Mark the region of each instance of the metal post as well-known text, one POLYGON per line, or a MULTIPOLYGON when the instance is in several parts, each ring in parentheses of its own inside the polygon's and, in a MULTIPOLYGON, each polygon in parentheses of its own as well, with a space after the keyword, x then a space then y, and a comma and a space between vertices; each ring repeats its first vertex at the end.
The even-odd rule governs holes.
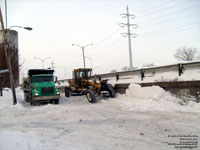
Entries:
POLYGON ((10 84, 12 92, 13 98, 13 105, 17 104, 16 95, 15 91, 14 82, 12 81, 14 81, 13 77, 13 73, 12 68, 10 55, 10 51, 8 43, 6 42, 7 49, 8 63, 10 78, 10 84))
POLYGON ((5 14, 6 26, 6 30, 7 28, 7 0, 5 0, 5 14))
POLYGON ((134 68, 132 66, 132 53, 131 42, 131 38, 130 27, 129 18, 129 14, 128 5, 127 8, 127 22, 128 32, 128 36, 129 50, 129 56, 130 64, 130 68, 134 68))
POLYGON ((84 68, 86 68, 85 63, 85 59, 84 50, 84 46, 82 46, 83 58, 84 68))

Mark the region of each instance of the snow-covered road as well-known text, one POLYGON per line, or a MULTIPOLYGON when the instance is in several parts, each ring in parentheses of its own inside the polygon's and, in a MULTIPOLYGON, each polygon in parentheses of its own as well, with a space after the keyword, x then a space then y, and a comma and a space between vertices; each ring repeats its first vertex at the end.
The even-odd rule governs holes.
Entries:
POLYGON ((169 143, 180 143, 180 137, 170 137, 174 135, 183 136, 197 136, 198 148, 192 148, 196 150, 200 148, 200 104, 195 103, 193 102, 185 103, 166 92, 160 88, 156 87, 148 88, 142 88, 137 85, 131 85, 126 95, 117 95, 117 98, 113 99, 102 99, 97 103, 91 104, 87 101, 85 96, 66 98, 61 95, 61 103, 58 105, 42 105, 34 107, 23 101, 23 92, 19 89, 17 89, 18 104, 14 106, 12 104, 11 92, 4 92, 4 97, 0 97, 0 150, 25 150, 29 149, 33 150, 37 149, 46 150, 97 150, 134 150, 169 150, 177 149, 169 143))

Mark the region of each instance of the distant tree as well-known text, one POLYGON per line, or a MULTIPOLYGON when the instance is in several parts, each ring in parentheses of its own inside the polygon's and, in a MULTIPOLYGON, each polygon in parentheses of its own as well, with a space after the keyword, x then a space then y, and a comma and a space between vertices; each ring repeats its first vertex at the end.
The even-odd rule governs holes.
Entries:
POLYGON ((143 64, 143 67, 151 67, 155 66, 154 63, 150 63, 146 64, 143 64))
POLYGON ((117 71, 118 70, 114 69, 110 71, 112 72, 110 73, 114 73, 117 72, 117 71))
POLYGON ((131 68, 129 67, 125 66, 121 68, 121 71, 127 71, 137 69, 137 67, 133 67, 131 68))
POLYGON ((130 67, 125 66, 121 68, 122 71, 126 71, 130 70, 130 67))
POLYGON ((175 54, 174 57, 179 60, 185 61, 189 61, 198 60, 200 59, 200 56, 197 48, 192 47, 188 47, 188 48, 185 46, 177 49, 175 54))

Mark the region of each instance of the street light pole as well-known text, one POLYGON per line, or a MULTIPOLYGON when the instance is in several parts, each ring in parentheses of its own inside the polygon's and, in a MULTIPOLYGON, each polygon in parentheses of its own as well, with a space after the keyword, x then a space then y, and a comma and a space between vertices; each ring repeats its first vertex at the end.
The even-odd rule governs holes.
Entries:
POLYGON ((72 44, 72 46, 76 46, 81 48, 82 49, 83 57, 84 68, 86 68, 85 62, 85 58, 84 49, 89 46, 92 46, 94 44, 88 44, 84 46, 81 46, 76 44, 72 44))
POLYGON ((86 68, 85 61, 84 49, 83 45, 82 47, 83 59, 84 64, 84 68, 86 68))
POLYGON ((91 62, 91 69, 93 67, 92 58, 88 57, 84 57, 90 60, 91 62))
POLYGON ((43 59, 36 57, 33 58, 36 59, 37 59, 41 61, 42 63, 42 69, 44 69, 44 61, 48 59, 51 59, 51 57, 46 57, 48 58, 43 59))

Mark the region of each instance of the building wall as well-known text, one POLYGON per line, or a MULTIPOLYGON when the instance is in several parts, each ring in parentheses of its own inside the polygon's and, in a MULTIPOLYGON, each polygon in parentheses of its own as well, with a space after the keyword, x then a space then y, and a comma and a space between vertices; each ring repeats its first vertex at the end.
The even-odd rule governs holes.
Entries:
MULTIPOLYGON (((8 48, 11 59, 11 62, 13 73, 15 87, 19 85, 19 63, 18 46, 18 32, 14 30, 6 30, 6 39, 8 43, 8 48)), ((2 31, 0 31, 0 65, 0 70, 8 68, 6 58, 4 47, 4 45, 2 35, 2 31)), ((0 73, 0 86, 5 87, 10 87, 10 84, 9 73, 0 73)))

